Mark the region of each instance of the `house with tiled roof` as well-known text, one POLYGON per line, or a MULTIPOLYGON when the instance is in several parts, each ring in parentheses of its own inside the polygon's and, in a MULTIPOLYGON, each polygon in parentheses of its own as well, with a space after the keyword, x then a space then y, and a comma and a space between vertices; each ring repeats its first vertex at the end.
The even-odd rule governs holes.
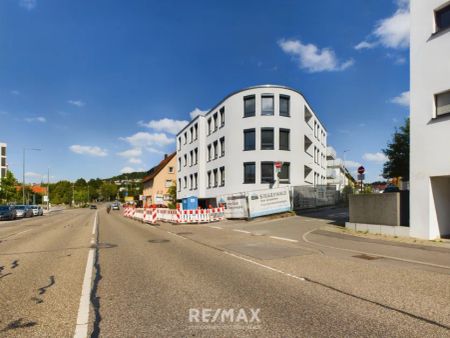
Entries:
POLYGON ((167 190, 176 182, 176 152, 169 155, 165 153, 164 159, 157 165, 151 169, 143 179, 143 194, 145 198, 144 202, 146 205, 159 204, 163 204, 167 205, 170 200, 170 197, 167 190))

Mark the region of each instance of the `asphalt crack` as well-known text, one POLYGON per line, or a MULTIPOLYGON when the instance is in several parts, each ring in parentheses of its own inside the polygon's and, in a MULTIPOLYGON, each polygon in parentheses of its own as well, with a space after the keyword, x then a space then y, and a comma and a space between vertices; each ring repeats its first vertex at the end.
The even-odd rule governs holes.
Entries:
POLYGON ((55 278, 53 275, 49 277, 49 284, 45 286, 38 289, 39 293, 39 295, 43 295, 47 290, 47 289, 55 284, 55 278))

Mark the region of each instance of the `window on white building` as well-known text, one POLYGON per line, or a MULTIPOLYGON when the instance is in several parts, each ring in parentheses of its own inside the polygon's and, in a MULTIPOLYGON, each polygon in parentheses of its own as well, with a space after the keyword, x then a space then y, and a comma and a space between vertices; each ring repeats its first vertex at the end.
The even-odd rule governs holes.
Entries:
POLYGON ((218 128, 218 115, 216 112, 213 116, 214 126, 214 130, 215 132, 218 128))
POLYGON ((251 184, 255 183, 256 175, 256 170, 255 172, 256 167, 255 162, 245 162, 244 165, 244 184, 251 184))
POLYGON ((187 142, 187 132, 184 132, 184 144, 188 143, 187 142))
POLYGON ((216 169, 213 170, 214 182, 214 187, 217 187, 218 186, 218 182, 219 178, 218 177, 218 170, 216 169))
POLYGON ((220 186, 224 186, 225 184, 225 167, 221 167, 220 170, 220 186))
POLYGON ((218 141, 214 141, 213 143, 214 151, 214 159, 217 159, 219 154, 218 153, 218 141))
POLYGON ((181 191, 181 179, 178 179, 178 191, 181 191))
POLYGON ((181 171, 182 161, 181 157, 179 158, 178 159, 178 171, 181 171))
POLYGON ((194 130, 192 126, 190 129, 190 143, 192 143, 194 139, 194 130))
POLYGON ((213 119, 209 118, 207 124, 208 122, 208 135, 212 133, 212 120, 213 119))
POLYGON ((261 115, 274 115, 274 96, 272 95, 263 95, 261 98, 261 115))
POLYGON ((193 176, 191 173, 190 178, 190 190, 192 190, 194 185, 193 182, 193 176))
POLYGON ((279 179, 280 183, 290 183, 290 163, 288 162, 283 162, 280 173, 279 174, 279 179))
POLYGON ((194 189, 198 189, 198 175, 196 172, 194 175, 194 189))
POLYGON ((187 166, 187 154, 184 154, 184 166, 187 166))
POLYGON ((198 124, 195 124, 194 127, 194 140, 197 140, 198 136, 198 124))
POLYGON ((198 148, 195 148, 194 151, 194 163, 195 165, 198 164, 198 148))
POLYGON ((437 116, 441 116, 450 113, 450 89, 449 91, 435 95, 436 115, 437 116))
POLYGON ((273 150, 274 148, 274 129, 272 128, 261 128, 261 149, 264 150, 273 150))
POLYGON ((255 137, 256 134, 255 129, 245 129, 244 132, 244 151, 246 151, 255 150, 256 146, 256 142, 255 137))
POLYGON ((221 137, 223 138, 220 138, 220 147, 221 155, 220 155, 221 157, 225 156, 225 137, 221 137))
POLYGON ((290 150, 290 130, 288 129, 280 129, 279 132, 279 149, 282 150, 290 150))
POLYGON ((184 187, 186 190, 187 186, 187 178, 188 177, 184 176, 184 187))
POLYGON ((440 9, 436 11, 435 12, 436 32, 438 32, 450 28, 450 4, 447 4, 445 7, 440 9))
POLYGON ((208 162, 209 161, 211 161, 212 157, 212 148, 211 143, 209 146, 208 144, 207 150, 208 148, 207 153, 208 162))
POLYGON ((248 117, 255 116, 255 96, 253 95, 249 96, 244 97, 244 117, 248 117))
POLYGON ((272 162, 261 162, 261 183, 273 183, 274 181, 274 163, 272 162))
POLYGON ((225 107, 222 107, 220 110, 220 118, 221 126, 222 128, 225 124, 225 107))
POLYGON ((280 95, 279 99, 280 101, 280 113, 279 111, 280 116, 290 117, 290 97, 285 95, 280 95))
POLYGON ((208 171, 207 174, 207 183, 208 183, 207 187, 210 188, 211 188, 212 184, 212 182, 211 171, 208 171))

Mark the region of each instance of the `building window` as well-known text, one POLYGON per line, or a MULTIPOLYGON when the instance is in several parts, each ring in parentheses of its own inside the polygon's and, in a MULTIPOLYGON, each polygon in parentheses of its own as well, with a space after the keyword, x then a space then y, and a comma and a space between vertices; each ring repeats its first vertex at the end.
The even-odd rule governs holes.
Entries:
POLYGON ((220 143, 221 157, 225 156, 225 137, 221 137, 223 138, 220 138, 220 143))
POLYGON ((190 153, 189 162, 189 166, 192 166, 193 164, 193 152, 191 149, 190 153))
POLYGON ((218 170, 216 169, 213 170, 214 182, 214 187, 217 187, 218 185, 218 170))
POLYGON ((244 164, 244 183, 247 184, 254 184, 255 182, 256 175, 255 174, 255 169, 256 167, 255 162, 247 162, 245 163, 244 164))
POLYGON ((280 116, 284 116, 289 117, 290 115, 290 97, 285 95, 280 95, 280 99, 279 97, 280 103, 280 116))
POLYGON ((190 143, 192 143, 194 139, 194 130, 192 126, 190 129, 190 143))
POLYGON ((187 132, 185 132, 184 135, 184 144, 188 143, 187 142, 187 132))
POLYGON ((217 159, 218 157, 218 141, 214 141, 213 145, 214 149, 214 159, 217 159))
POLYGON ((194 140, 197 140, 198 136, 198 124, 195 124, 194 127, 194 140))
POLYGON ((178 171, 182 170, 181 169, 182 163, 182 159, 180 158, 182 157, 178 158, 178 171))
POLYGON ((436 116, 441 116, 450 113, 450 90, 448 91, 440 94, 436 94, 435 97, 436 112, 436 116))
POLYGON ((450 28, 450 4, 443 8, 438 10, 435 12, 436 32, 437 32, 450 28))
POLYGON ((181 191, 181 180, 179 177, 178 182, 178 191, 181 191))
POLYGON ((214 130, 215 132, 218 128, 218 115, 216 112, 213 116, 214 126, 214 130))
POLYGON ((212 120, 210 117, 208 120, 208 135, 212 133, 212 120))
POLYGON ((225 184, 225 167, 221 167, 220 170, 220 180, 221 178, 220 186, 224 186, 225 184))
POLYGON ((290 183, 290 163, 288 162, 283 162, 281 169, 281 170, 278 175, 280 183, 290 183))
POLYGON ((195 148, 194 151, 194 160, 195 166, 198 162, 198 148, 195 148))
POLYGON ((190 190, 194 189, 193 188, 193 176, 191 173, 190 178, 190 190))
POLYGON ((212 146, 210 145, 208 145, 207 150, 208 148, 207 153, 208 162, 209 161, 211 161, 212 157, 212 146))
POLYGON ((255 150, 256 148, 256 143, 255 136, 256 134, 255 129, 245 129, 244 132, 244 151, 255 150))
POLYGON ((290 150, 290 130, 288 129, 280 129, 279 134, 279 149, 282 150, 290 150))
POLYGON ((244 97, 244 117, 248 117, 255 116, 255 96, 253 95, 249 96, 244 97))
POLYGON ((187 186, 187 178, 188 177, 184 176, 184 187, 186 190, 187 186))
POLYGON ((212 171, 208 171, 207 174, 207 183, 208 183, 207 187, 210 188, 211 188, 212 183, 211 172, 212 171))
POLYGON ((170 173, 174 173, 174 167, 170 166, 169 165, 168 172, 170 173))
POLYGON ((274 163, 272 162, 261 162, 261 183, 273 183, 274 181, 274 163))
POLYGON ((172 180, 168 179, 170 180, 166 180, 165 183, 165 188, 170 188, 172 185, 172 180))
POLYGON ((187 166, 187 154, 184 154, 184 166, 187 166))
POLYGON ((178 150, 181 150, 181 137, 179 137, 178 140, 178 150))
POLYGON ((274 115, 274 99, 273 95, 263 95, 261 101, 261 115, 274 115))
POLYGON ((198 175, 196 172, 194 175, 194 189, 198 189, 198 175))
POLYGON ((261 128, 261 149, 264 150, 273 150, 274 148, 274 129, 272 128, 261 128))
POLYGON ((222 128, 225 124, 225 107, 222 107, 220 110, 220 116, 221 126, 222 128))

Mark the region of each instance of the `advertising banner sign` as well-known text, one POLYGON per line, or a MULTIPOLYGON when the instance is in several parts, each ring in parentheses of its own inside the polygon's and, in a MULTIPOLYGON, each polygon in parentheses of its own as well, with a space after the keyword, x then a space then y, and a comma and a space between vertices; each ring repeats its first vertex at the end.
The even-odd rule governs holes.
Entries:
POLYGON ((289 187, 281 187, 283 188, 278 188, 256 191, 248 193, 248 198, 249 216, 250 218, 266 215, 283 212, 291 210, 290 195, 289 187))
POLYGON ((224 205, 225 208, 224 213, 224 217, 228 219, 237 218, 248 218, 248 207, 246 195, 243 192, 238 194, 227 195, 219 196, 217 199, 217 206, 224 205))

